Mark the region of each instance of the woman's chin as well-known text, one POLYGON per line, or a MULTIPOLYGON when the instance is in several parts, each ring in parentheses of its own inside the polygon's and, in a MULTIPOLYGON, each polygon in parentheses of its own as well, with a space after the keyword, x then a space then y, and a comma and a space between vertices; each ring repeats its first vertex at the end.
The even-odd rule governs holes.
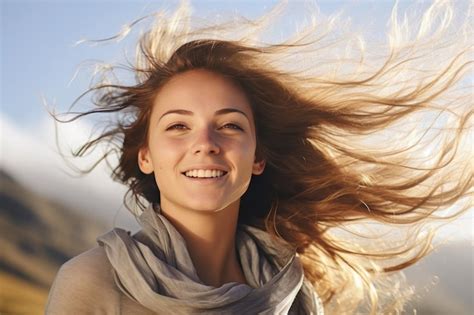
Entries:
POLYGON ((227 207, 226 206, 221 204, 205 203, 197 203, 199 204, 194 204, 191 206, 189 208, 195 211, 205 213, 215 213, 225 209, 227 207))
POLYGON ((193 199, 189 204, 188 202, 187 208, 196 211, 206 213, 215 213, 227 209, 231 209, 234 205, 237 209, 240 202, 233 202, 221 200, 215 197, 213 198, 197 198, 193 199))

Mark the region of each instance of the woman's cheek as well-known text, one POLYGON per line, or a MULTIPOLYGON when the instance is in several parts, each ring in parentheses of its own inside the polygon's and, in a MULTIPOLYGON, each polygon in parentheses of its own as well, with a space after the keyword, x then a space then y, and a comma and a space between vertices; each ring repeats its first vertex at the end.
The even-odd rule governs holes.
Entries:
POLYGON ((175 150, 180 148, 183 149, 187 143, 187 139, 183 138, 160 137, 157 142, 160 146, 161 147, 166 148, 170 150, 175 150))

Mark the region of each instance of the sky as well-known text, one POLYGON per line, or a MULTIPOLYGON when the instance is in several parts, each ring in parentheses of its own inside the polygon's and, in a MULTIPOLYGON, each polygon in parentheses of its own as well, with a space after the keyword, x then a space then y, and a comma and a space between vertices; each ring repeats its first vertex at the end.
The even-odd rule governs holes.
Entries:
MULTIPOLYGON (((55 146, 54 124, 47 114, 43 104, 54 105, 59 111, 64 110, 88 87, 90 76, 86 69, 76 73, 80 65, 87 60, 123 60, 123 51, 115 45, 75 45, 83 38, 93 39, 110 37, 120 31, 124 25, 154 11, 175 7, 176 1, 133 1, 51 0, 47 1, 19 0, 0 0, 1 28, 0 53, 1 63, 0 81, 1 85, 0 122, 0 166, 13 174, 19 180, 35 191, 79 208, 88 215, 92 215, 109 222, 116 212, 121 211, 117 222, 125 226, 135 226, 131 217, 121 206, 124 187, 111 181, 105 167, 101 166, 88 176, 80 178, 70 176, 71 170, 59 155, 55 146)), ((376 36, 382 36, 394 2, 386 0, 348 0, 344 1, 317 1, 322 14, 330 15, 342 10, 344 15, 351 19, 354 27, 368 27, 373 29, 376 36)), ((278 1, 238 1, 223 0, 219 1, 191 1, 194 14, 201 17, 210 16, 217 13, 237 13, 249 18, 256 18, 275 5, 278 1)), ((87 139, 92 126, 85 121, 72 125, 60 125, 61 143, 63 148, 73 147, 87 139)), ((295 18, 288 21, 290 27, 297 22, 305 8, 303 1, 290 1, 291 16, 295 18)), ((464 238, 473 236, 465 230, 472 230, 472 218, 461 220, 455 229, 464 238)), ((129 37, 132 42, 139 32, 132 33, 129 37)), ((408 5, 408 1, 400 1, 400 8, 408 5)), ((73 162, 80 165, 86 162, 73 162)))

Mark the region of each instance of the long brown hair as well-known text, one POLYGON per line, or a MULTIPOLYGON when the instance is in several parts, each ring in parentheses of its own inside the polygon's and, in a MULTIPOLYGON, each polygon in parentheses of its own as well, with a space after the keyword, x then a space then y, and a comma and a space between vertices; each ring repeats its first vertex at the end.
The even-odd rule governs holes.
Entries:
MULTIPOLYGON (((159 191, 153 176, 142 173, 138 166, 138 150, 145 145, 152 102, 158 90, 174 75, 194 69, 206 69, 230 78, 241 87, 249 99, 254 113, 257 135, 257 156, 267 161, 264 174, 252 178, 249 188, 242 198, 238 223, 253 225, 287 241, 295 248, 303 263, 306 276, 323 299, 329 312, 342 314, 370 308, 372 312, 396 312, 403 307, 404 293, 398 291, 392 300, 384 301, 381 295, 399 288, 383 286, 389 278, 383 276, 413 264, 429 251, 432 234, 423 235, 418 232, 428 220, 439 216, 450 219, 468 208, 473 178, 466 151, 461 146, 470 127, 473 106, 466 79, 472 66, 469 38, 472 34, 466 22, 456 23, 451 17, 455 9, 446 2, 436 2, 425 11, 418 24, 411 20, 399 25, 395 9, 388 44, 365 48, 358 37, 319 17, 313 12, 315 19, 298 33, 278 43, 265 44, 256 35, 282 11, 279 6, 259 20, 236 19, 230 22, 192 28, 187 6, 183 4, 171 17, 158 12, 156 23, 139 38, 136 63, 125 66, 136 75, 136 84, 130 85, 100 81, 90 88, 96 108, 77 114, 71 120, 97 113, 118 113, 102 134, 82 146, 74 154, 81 157, 103 141, 111 145, 103 158, 118 152, 119 164, 113 168, 113 178, 129 187, 128 204, 159 203, 159 191), (380 226, 415 227, 419 229, 395 238, 344 232, 355 222, 380 222, 380 226), (347 47, 354 52, 346 55, 347 47)), ((111 71, 105 77, 114 78, 111 71)))

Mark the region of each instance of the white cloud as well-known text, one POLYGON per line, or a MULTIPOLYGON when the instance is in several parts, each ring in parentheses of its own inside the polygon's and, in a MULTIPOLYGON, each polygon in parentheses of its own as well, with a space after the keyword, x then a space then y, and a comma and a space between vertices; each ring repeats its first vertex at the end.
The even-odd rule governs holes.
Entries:
MULTIPOLYGON (((0 167, 4 169, 26 186, 35 192, 57 200, 84 214, 104 221, 112 227, 115 215, 119 212, 115 225, 135 230, 137 226, 134 218, 122 205, 122 199, 127 187, 112 181, 105 165, 101 164, 89 174, 85 176, 77 176, 67 164, 57 151, 55 140, 54 122, 48 115, 39 118, 37 124, 29 126, 19 126, 4 115, 0 113, 1 152, 0 157, 0 167)), ((83 122, 75 122, 68 124, 59 124, 60 146, 64 154, 69 155, 71 147, 76 148, 87 140, 92 127, 83 122)), ((89 165, 91 161, 99 158, 101 152, 95 152, 85 159, 69 159, 72 164, 78 167, 89 165)))

